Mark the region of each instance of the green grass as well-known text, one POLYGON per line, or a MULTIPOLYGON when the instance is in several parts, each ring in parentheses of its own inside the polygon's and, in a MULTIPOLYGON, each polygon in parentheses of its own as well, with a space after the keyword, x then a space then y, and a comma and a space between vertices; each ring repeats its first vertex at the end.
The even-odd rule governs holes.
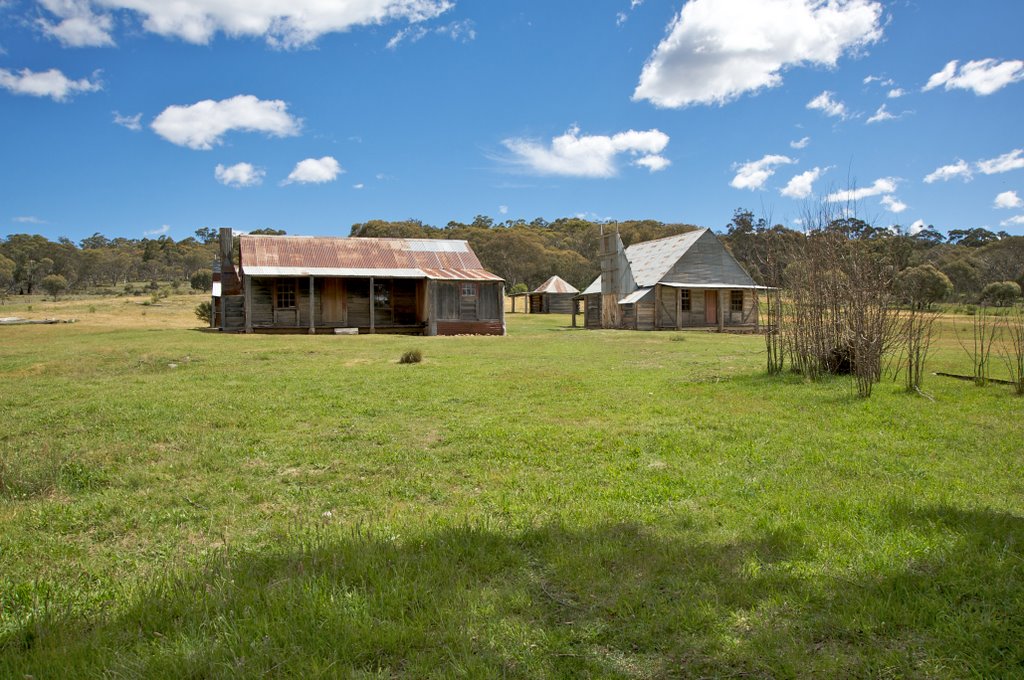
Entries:
MULTIPOLYGON (((810 385, 795 376, 766 377, 760 339, 753 336, 568 330, 568 317, 509 315, 508 338, 224 335, 190 330, 196 297, 179 296, 156 308, 100 298, 4 306, 0 315, 78 316, 76 325, 0 327, 0 677, 454 677, 1002 677, 1024 675, 1024 404, 1010 390, 929 376, 923 388, 935 401, 904 393, 898 381, 881 383, 870 400, 860 400, 847 377, 810 385), (421 364, 398 364, 411 347, 423 352, 421 364)), ((967 317, 948 321, 930 370, 970 373, 950 327, 970 327, 967 317)))

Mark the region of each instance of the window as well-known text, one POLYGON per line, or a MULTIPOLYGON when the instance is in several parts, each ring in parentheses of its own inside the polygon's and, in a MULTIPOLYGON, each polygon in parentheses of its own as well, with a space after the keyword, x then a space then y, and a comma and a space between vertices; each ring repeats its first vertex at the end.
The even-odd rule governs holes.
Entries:
POLYGON ((744 294, 743 290, 732 290, 730 293, 730 311, 735 312, 743 312, 744 294))
POLYGON ((296 307, 296 293, 294 281, 277 281, 275 284, 275 308, 282 309, 292 309, 296 307))
POLYGON ((681 311, 691 311, 691 304, 690 289, 680 289, 681 311))
POLYGON ((477 297, 477 283, 463 283, 461 293, 462 297, 477 297))
POLYGON ((374 308, 389 308, 391 303, 391 288, 389 283, 374 282, 374 308))

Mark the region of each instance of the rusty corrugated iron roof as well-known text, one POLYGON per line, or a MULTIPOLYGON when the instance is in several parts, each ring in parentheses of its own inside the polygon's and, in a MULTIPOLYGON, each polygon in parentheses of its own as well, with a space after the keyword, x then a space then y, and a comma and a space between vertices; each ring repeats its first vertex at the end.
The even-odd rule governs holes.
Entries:
POLYGON ((283 236, 241 235, 240 240, 241 266, 245 274, 257 276, 375 276, 397 278, 427 278, 445 280, 502 281, 500 277, 485 270, 467 242, 463 240, 379 238, 352 237, 348 238, 283 236))
POLYGON ((557 294, 576 293, 580 291, 558 276, 556 275, 551 277, 532 292, 537 293, 553 293, 557 294))

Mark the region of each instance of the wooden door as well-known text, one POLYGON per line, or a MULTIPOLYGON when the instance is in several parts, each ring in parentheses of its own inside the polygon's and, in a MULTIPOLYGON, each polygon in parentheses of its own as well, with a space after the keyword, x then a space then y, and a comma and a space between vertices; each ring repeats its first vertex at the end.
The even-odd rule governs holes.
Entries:
POLYGON ((705 290, 705 322, 709 324, 717 324, 718 320, 718 291, 714 290, 705 290))
POLYGON ((339 324, 345 322, 345 293, 342 279, 322 279, 321 297, 320 301, 321 306, 322 324, 339 324))

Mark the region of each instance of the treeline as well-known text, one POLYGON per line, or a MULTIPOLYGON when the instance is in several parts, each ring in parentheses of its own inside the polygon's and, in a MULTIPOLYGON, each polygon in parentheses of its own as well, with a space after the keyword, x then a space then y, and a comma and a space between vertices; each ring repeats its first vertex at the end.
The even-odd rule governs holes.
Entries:
MULTIPOLYGON (((1024 237, 979 228, 951 230, 945 237, 931 225, 911 235, 900 229, 875 227, 857 218, 839 218, 825 222, 824 230, 841 236, 865 248, 890 267, 894 281, 907 280, 912 270, 921 275, 933 271, 948 279, 949 290, 942 296, 970 302, 978 300, 982 292, 992 284, 1011 282, 1024 287, 1024 237)), ((778 225, 769 225, 764 218, 757 218, 749 211, 737 208, 723 238, 733 254, 759 283, 774 286, 787 286, 787 270, 804 251, 798 245, 807 238, 804 233, 778 225)))
POLYGON ((394 222, 376 220, 353 225, 351 236, 419 238, 443 238, 467 240, 485 268, 505 279, 508 290, 517 292, 531 290, 556 274, 582 291, 600 273, 599 240, 602 230, 617 230, 626 245, 691 231, 699 227, 688 224, 668 224, 653 220, 635 220, 612 223, 604 223, 575 218, 561 218, 550 222, 539 218, 532 221, 512 220, 496 223, 489 217, 480 215, 469 224, 452 221, 443 227, 431 226, 417 220, 394 222))
MULTIPOLYGON (((482 214, 469 223, 452 221, 440 228, 417 220, 397 221, 375 220, 352 225, 351 236, 464 239, 470 243, 485 268, 505 278, 509 290, 529 291, 556 273, 581 290, 599 275, 599 238, 602 230, 617 230, 626 246, 697 229, 695 225, 644 220, 598 222, 577 218, 496 221, 482 214)), ((217 254, 217 230, 203 227, 192 236, 178 241, 166 236, 150 239, 107 238, 98 232, 76 244, 65 237, 53 242, 40 235, 14 234, 0 240, 0 295, 41 293, 40 284, 48 276, 61 276, 69 292, 122 289, 130 282, 187 282, 210 269, 217 254)), ((1024 237, 982 229, 952 230, 945 236, 930 226, 912 235, 898 229, 878 228, 854 217, 829 220, 825 228, 864 245, 886 261, 896 273, 929 265, 948 279, 953 298, 970 301, 976 299, 989 283, 1012 281, 1024 286, 1024 237)), ((721 236, 726 246, 760 284, 785 286, 785 272, 801 249, 794 246, 806 238, 805 233, 769 223, 746 210, 737 208, 721 236)), ((284 234, 282 230, 260 229, 249 233, 284 234)))

